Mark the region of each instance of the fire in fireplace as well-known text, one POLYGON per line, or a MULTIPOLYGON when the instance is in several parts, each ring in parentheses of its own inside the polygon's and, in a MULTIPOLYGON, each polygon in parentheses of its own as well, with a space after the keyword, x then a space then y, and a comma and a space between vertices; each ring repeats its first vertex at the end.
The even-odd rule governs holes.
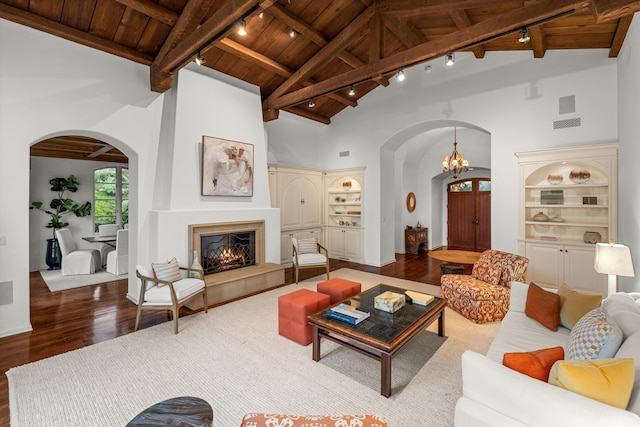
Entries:
POLYGON ((201 250, 201 262, 205 275, 225 271, 256 265, 256 235, 255 231, 248 231, 244 232, 234 232, 200 236, 201 250))

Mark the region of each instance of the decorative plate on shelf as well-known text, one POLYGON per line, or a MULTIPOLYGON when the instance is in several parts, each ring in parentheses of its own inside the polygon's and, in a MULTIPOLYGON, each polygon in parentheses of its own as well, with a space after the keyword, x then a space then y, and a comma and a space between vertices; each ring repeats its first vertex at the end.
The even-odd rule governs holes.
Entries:
POLYGON ((563 179, 563 176, 560 174, 554 173, 552 173, 548 175, 547 180, 550 184, 555 185, 562 183, 563 179))
POLYGON ((576 184, 580 184, 585 183, 590 179, 591 175, 589 171, 587 169, 583 168, 575 168, 570 172, 569 177, 572 182, 576 184))

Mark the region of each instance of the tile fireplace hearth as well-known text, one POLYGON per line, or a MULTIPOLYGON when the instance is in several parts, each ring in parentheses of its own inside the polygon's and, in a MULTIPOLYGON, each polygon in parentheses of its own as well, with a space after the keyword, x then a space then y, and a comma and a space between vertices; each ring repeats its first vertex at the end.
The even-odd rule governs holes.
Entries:
MULTIPOLYGON (((213 304, 230 300, 284 284, 284 267, 278 264, 265 263, 265 222, 260 220, 188 225, 189 229, 191 253, 198 251, 201 263, 205 271, 205 282, 208 288, 208 297, 209 303, 213 304)), ((200 308, 195 306, 189 308, 200 308)))

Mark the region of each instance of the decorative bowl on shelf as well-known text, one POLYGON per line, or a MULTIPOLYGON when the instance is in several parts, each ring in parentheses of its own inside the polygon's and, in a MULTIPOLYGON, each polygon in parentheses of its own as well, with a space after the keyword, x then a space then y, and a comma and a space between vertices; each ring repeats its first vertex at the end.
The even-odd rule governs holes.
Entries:
POLYGON ((563 217, 559 216, 555 216, 550 219, 551 222, 561 223, 566 221, 563 217))
POLYGON ((563 182, 563 178, 562 174, 552 173, 548 175, 547 180, 549 183, 553 185, 557 185, 563 182))
POLYGON ((583 238, 585 243, 592 244, 600 243, 602 238, 601 234, 597 232, 591 231, 585 231, 583 238))
POLYGON ((546 222, 549 221, 549 217, 545 214, 542 212, 540 212, 532 217, 534 221, 542 222, 546 222))
POLYGON ((352 184, 351 180, 345 180, 344 182, 343 180, 342 186, 345 191, 347 191, 351 190, 352 186, 352 184))
POLYGON ((589 171, 587 169, 583 168, 575 168, 570 172, 569 177, 572 182, 576 184, 580 184, 585 183, 590 179, 591 175, 589 171))

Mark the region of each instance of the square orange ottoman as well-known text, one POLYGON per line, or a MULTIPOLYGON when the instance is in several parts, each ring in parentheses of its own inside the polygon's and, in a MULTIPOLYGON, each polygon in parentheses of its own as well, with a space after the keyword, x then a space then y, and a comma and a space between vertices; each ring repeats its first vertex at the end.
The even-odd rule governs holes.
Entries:
POLYGON ((294 341, 306 346, 312 342, 312 326, 308 324, 307 317, 312 314, 316 313, 327 308, 330 304, 330 297, 324 294, 315 292, 307 289, 301 289, 288 294, 278 297, 278 328, 279 334, 294 341))
POLYGON ((339 278, 335 278, 329 280, 317 283, 317 291, 330 296, 330 303, 334 304, 361 293, 361 283, 339 278))

